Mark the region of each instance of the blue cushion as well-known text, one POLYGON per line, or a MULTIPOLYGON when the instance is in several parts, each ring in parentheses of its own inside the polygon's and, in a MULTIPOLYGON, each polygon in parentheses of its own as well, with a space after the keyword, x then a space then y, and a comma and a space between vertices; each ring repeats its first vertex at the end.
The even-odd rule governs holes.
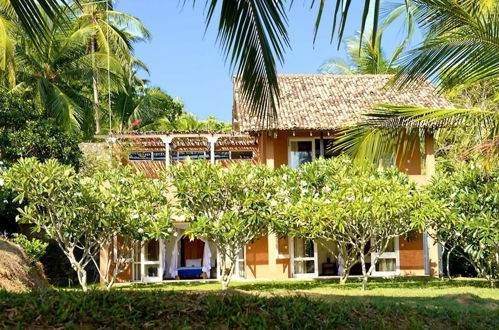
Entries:
POLYGON ((201 275, 203 271, 202 272, 202 267, 179 267, 178 270, 178 276, 181 277, 196 277, 201 275))

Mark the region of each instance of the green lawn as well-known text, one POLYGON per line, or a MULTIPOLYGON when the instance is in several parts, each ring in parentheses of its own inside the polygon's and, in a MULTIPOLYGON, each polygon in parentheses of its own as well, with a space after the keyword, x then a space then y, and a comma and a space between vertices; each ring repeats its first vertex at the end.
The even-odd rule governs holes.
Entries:
POLYGON ((342 287, 336 280, 234 282, 230 291, 225 293, 219 292, 220 284, 213 282, 121 285, 109 292, 94 288, 88 295, 76 290, 53 290, 43 293, 19 294, 0 293, 0 327, 99 327, 110 328, 117 327, 130 328, 134 327, 195 328, 359 328, 374 328, 447 329, 451 328, 478 329, 497 328, 499 321, 499 289, 489 289, 486 282, 477 280, 465 280, 443 281, 432 279, 411 279, 373 280, 366 292, 360 291, 357 279, 342 287))
MULTIPOLYGON (((340 285, 337 280, 296 280, 274 281, 237 281, 230 284, 231 289, 251 293, 272 293, 277 294, 300 293, 319 295, 350 296, 420 297, 424 298, 435 297, 441 297, 446 295, 469 294, 482 298, 499 300, 499 290, 489 288, 489 283, 483 280, 471 279, 442 280, 431 278, 404 278, 382 279, 369 279, 367 291, 360 291, 360 278, 352 278, 344 285, 340 285)), ((220 290, 221 284, 217 282, 211 282, 188 281, 184 282, 155 284, 131 284, 119 285, 115 287, 121 289, 142 290, 204 291, 220 290)))

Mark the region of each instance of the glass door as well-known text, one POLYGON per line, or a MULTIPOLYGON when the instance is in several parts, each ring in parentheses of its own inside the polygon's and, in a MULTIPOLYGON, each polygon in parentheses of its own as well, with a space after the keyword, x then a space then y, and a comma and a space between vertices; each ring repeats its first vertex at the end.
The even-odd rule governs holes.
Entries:
POLYGON ((161 246, 162 241, 153 240, 141 243, 137 243, 134 249, 133 276, 134 281, 152 282, 161 281, 163 273, 161 246))
POLYGON ((235 274, 237 278, 244 279, 245 277, 245 248, 243 248, 240 253, 237 259, 236 269, 235 270, 235 274))
POLYGON ((315 158, 315 139, 291 139, 289 142, 289 162, 288 166, 292 168, 298 168, 300 165, 308 162, 312 162, 315 158))
POLYGON ((317 248, 315 243, 313 240, 298 238, 293 238, 292 241, 293 246, 292 249, 292 269, 294 277, 309 277, 318 276, 317 257, 317 248))
POLYGON ((378 260, 376 264, 375 271, 372 273, 375 275, 397 275, 400 273, 399 254, 399 239, 400 238, 396 237, 391 239, 389 243, 385 252, 379 255, 376 253, 372 253, 372 257, 371 260, 374 260, 378 255, 378 260))

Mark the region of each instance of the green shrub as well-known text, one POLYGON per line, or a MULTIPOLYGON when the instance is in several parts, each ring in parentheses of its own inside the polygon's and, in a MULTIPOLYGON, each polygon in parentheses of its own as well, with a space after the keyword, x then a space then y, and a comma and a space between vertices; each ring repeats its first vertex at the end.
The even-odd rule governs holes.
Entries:
POLYGON ((499 167, 486 172, 478 163, 472 161, 459 163, 443 163, 438 175, 432 178, 432 184, 426 187, 433 199, 438 200, 449 210, 447 216, 434 218, 429 224, 435 231, 434 235, 437 241, 445 247, 448 259, 450 253, 465 259, 473 266, 480 277, 487 278, 492 285, 498 280, 499 266, 498 262, 499 250, 499 167))
POLYGON ((30 261, 33 264, 39 261, 40 259, 45 253, 48 243, 42 242, 41 240, 34 238, 30 240, 23 234, 14 234, 14 238, 13 241, 17 244, 22 247, 26 254, 27 254, 30 261))

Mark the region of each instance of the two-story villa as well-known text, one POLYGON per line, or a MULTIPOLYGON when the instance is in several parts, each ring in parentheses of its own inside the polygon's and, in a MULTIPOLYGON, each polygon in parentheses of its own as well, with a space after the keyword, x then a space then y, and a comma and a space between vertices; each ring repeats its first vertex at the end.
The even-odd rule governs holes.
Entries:
MULTIPOLYGON (((240 91, 236 80, 234 85, 233 132, 152 132, 130 135, 115 135, 114 138, 127 142, 130 149, 123 161, 153 176, 173 162, 181 161, 187 157, 226 163, 238 161, 251 161, 277 168, 283 165, 297 167, 320 157, 329 158, 337 156, 330 148, 339 129, 354 123, 376 103, 410 105, 431 108, 448 108, 452 105, 434 90, 429 83, 401 91, 384 87, 390 79, 390 75, 280 75, 278 79, 280 88, 280 96, 277 120, 265 126, 260 125, 240 99, 240 91)), ((298 277, 336 276, 340 263, 336 255, 328 252, 335 249, 331 242, 317 242, 290 237, 280 238, 270 234, 247 246, 241 255, 236 268, 236 277, 250 279, 254 278, 279 279, 298 277)), ((127 271, 120 275, 119 281, 159 281, 167 279, 192 278, 216 278, 219 273, 216 247, 201 238, 191 241, 181 236, 189 223, 176 223, 177 235, 171 242, 153 241, 137 247, 127 271)), ((394 239, 389 250, 382 255, 374 275, 386 276, 391 275, 434 275, 438 273, 438 250, 426 233, 419 233, 415 240, 407 241, 402 237, 394 239)), ((431 131, 427 130, 423 141, 419 141, 416 148, 408 148, 409 152, 397 156, 396 163, 399 169, 422 185, 435 171, 433 136, 431 131), (424 142, 424 149, 420 150, 420 142, 424 142)), ((352 275, 361 270, 353 268, 352 275)))

